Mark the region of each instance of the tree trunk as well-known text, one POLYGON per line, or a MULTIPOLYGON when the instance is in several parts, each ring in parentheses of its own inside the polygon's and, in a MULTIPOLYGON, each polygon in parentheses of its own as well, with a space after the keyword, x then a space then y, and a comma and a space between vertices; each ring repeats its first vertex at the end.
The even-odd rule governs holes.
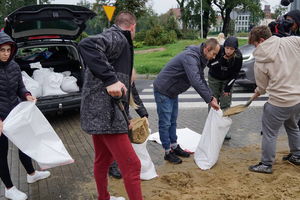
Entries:
POLYGON ((230 24, 230 19, 231 21, 230 16, 230 14, 232 10, 233 9, 226 9, 225 11, 225 15, 223 21, 223 26, 222 31, 224 34, 226 38, 229 32, 230 24))

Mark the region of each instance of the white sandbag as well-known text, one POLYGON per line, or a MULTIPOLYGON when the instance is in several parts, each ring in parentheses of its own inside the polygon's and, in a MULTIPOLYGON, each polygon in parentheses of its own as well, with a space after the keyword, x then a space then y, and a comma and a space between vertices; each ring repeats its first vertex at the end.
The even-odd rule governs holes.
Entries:
POLYGON ((65 76, 63 77, 70 76, 71 76, 71 71, 65 71, 61 73, 65 76))
POLYGON ((155 167, 148 152, 147 147, 146 149, 148 138, 144 143, 140 144, 133 144, 132 142, 132 145, 136 153, 140 160, 141 164, 141 172, 140 176, 141 180, 150 180, 158 176, 156 172, 155 167))
MULTIPOLYGON (((200 134, 188 128, 184 128, 182 129, 176 129, 177 139, 177 143, 180 144, 181 148, 189 152, 195 152, 196 149, 200 140, 201 136, 200 134)), ((159 132, 157 132, 149 135, 149 140, 157 142, 157 143, 162 144, 160 140, 159 132)))
POLYGON ((79 88, 77 84, 77 79, 75 77, 71 76, 65 76, 62 81, 61 88, 63 91, 69 93, 74 92, 78 92, 79 90, 79 88))
POLYGON ((3 123, 3 133, 8 137, 10 141, 14 144, 23 152, 30 157, 36 161, 42 169, 46 169, 62 165, 73 163, 74 161, 69 154, 65 148, 62 142, 50 124, 41 112, 36 106, 35 103, 26 101, 28 102, 22 102, 15 107, 6 118, 3 123))
POLYGON ((30 63, 30 68, 33 69, 41 69, 42 67, 41 63, 39 62, 35 62, 37 63, 30 63))
POLYGON ((60 95, 67 94, 63 91, 62 91, 60 87, 62 83, 63 79, 63 75, 60 73, 51 72, 47 77, 45 77, 43 85, 43 96, 56 95, 60 95))
POLYGON ((45 78, 49 76, 50 75, 52 71, 48 68, 40 68, 42 69, 38 69, 33 72, 32 78, 35 80, 43 87, 43 85, 45 78))
POLYGON ((22 71, 22 77, 24 84, 26 88, 32 95, 32 96, 37 97, 43 96, 42 95, 42 88, 40 84, 29 76, 25 71, 22 71))
POLYGON ((194 155, 194 159, 199 168, 203 170, 205 170, 209 169, 214 166, 218 159, 219 153, 221 149, 224 139, 232 123, 232 120, 228 117, 223 117, 223 113, 222 110, 215 111, 214 109, 210 109, 210 111, 206 120, 202 135, 194 155))

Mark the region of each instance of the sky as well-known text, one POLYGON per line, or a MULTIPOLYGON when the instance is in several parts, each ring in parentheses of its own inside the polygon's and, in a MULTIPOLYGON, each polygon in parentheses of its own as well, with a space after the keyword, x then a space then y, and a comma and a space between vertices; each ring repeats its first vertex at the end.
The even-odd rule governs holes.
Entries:
MULTIPOLYGON (((150 5, 153 9, 153 10, 159 14, 165 13, 166 12, 171 8, 175 8, 177 7, 177 3, 176 0, 149 0, 150 5)), ((280 4, 280 0, 262 0, 262 5, 271 5, 271 9, 272 8, 275 6, 280 4)), ((81 0, 54 0, 53 3, 62 4, 75 4, 79 2, 81 0)), ((93 0, 87 0, 93 3, 94 2, 96 2, 93 0)))

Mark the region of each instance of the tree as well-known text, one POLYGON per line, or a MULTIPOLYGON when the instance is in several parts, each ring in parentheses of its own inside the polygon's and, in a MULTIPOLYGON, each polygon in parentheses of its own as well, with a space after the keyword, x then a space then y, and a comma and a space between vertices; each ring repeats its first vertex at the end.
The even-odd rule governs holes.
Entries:
MULTIPOLYGON (((201 30, 201 0, 190 0, 187 4, 185 11, 184 19, 188 22, 190 28, 194 29, 201 30)), ((211 6, 212 2, 211 0, 202 0, 203 6, 202 10, 204 11, 203 14, 203 35, 205 39, 209 30, 210 25, 215 22, 215 12, 211 6)))
MULTIPOLYGON (((35 0, 0 0, 0 17, 1 19, 5 19, 5 17, 15 10, 24 6, 32 5, 36 5, 37 3, 37 1, 35 0)), ((49 4, 50 2, 50 0, 40 0, 40 4, 49 4)), ((0 26, 3 27, 4 25, 4 20, 1 20, 0 22, 0 26)))
POLYGON ((239 7, 245 10, 247 10, 251 12, 252 14, 253 22, 257 16, 258 18, 262 16, 262 12, 261 7, 260 0, 213 0, 213 3, 219 8, 221 16, 223 21, 223 26, 222 31, 226 37, 229 31, 230 23, 230 14, 234 8, 239 7))
POLYGON ((185 4, 186 4, 188 0, 176 0, 179 6, 181 12, 183 27, 183 31, 186 31, 187 29, 187 22, 185 18, 182 16, 185 16, 185 4))
POLYGON ((289 7, 284 7, 280 5, 279 5, 277 6, 276 6, 272 9, 274 9, 274 14, 272 14, 272 18, 276 19, 280 16, 281 16, 287 12, 288 8, 289 7))

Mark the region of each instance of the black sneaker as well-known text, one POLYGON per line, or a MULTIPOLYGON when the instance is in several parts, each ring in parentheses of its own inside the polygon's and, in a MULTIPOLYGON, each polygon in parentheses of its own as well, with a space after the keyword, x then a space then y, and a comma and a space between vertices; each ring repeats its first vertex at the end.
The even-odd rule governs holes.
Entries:
POLYGON ((189 157, 190 155, 191 154, 183 150, 180 146, 181 145, 176 145, 178 146, 174 149, 172 149, 174 153, 178 156, 185 157, 189 157))
POLYGON ((272 170, 272 166, 270 165, 265 165, 260 162, 259 164, 250 166, 249 167, 248 169, 253 172, 264 173, 268 174, 272 174, 273 172, 272 170))
POLYGON ((165 154, 164 159, 170 162, 171 163, 175 164, 179 164, 182 163, 182 160, 176 156, 174 152, 170 151, 172 152, 170 152, 167 154, 165 154))
POLYGON ((117 162, 116 164, 115 160, 109 168, 109 175, 117 179, 121 179, 122 177, 122 176, 118 167, 117 162))
POLYGON ((290 162, 296 165, 300 165, 300 156, 292 155, 291 155, 288 160, 290 162))
POLYGON ((284 155, 282 158, 283 161, 288 161, 289 159, 292 155, 292 153, 287 154, 289 155, 284 155))

